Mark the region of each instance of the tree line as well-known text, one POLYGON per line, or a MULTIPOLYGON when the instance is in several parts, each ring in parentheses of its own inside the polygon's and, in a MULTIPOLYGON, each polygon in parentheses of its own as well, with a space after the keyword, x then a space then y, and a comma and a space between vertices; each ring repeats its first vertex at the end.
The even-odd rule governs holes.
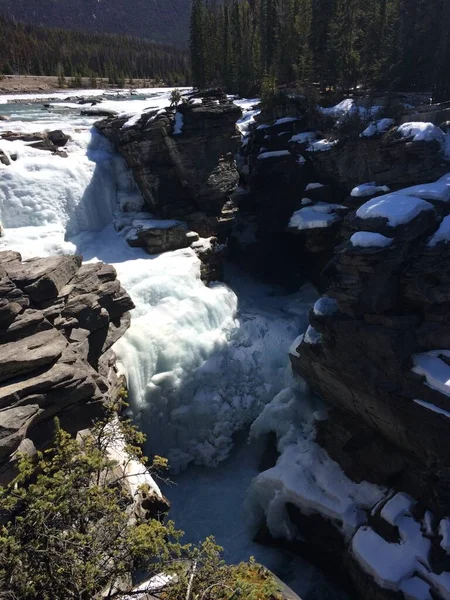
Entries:
POLYGON ((78 32, 17 23, 5 17, 0 16, 0 74, 43 75, 53 75, 78 80, 83 77, 95 78, 108 78, 111 83, 117 83, 124 79, 150 79, 163 81, 168 84, 181 85, 188 83, 190 76, 189 58, 184 50, 168 44, 162 44, 132 37, 108 34, 78 32))
POLYGON ((358 85, 366 88, 387 89, 402 91, 432 91, 436 100, 448 99, 450 95, 450 71, 447 66, 450 60, 450 2, 446 0, 375 0, 368 2, 364 0, 226 0, 222 3, 206 0, 193 0, 190 27, 190 41, 193 81, 196 86, 220 85, 228 91, 247 95, 260 92, 262 81, 269 79, 280 84, 316 84, 329 89, 347 90, 358 85))

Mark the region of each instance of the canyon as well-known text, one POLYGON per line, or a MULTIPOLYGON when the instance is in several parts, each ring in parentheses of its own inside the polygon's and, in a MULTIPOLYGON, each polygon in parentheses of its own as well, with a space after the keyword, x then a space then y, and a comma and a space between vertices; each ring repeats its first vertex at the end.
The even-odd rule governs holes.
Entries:
MULTIPOLYGON (((404 108, 392 117, 388 107, 347 100, 334 107, 313 109, 304 97, 290 97, 262 108, 257 100, 232 99, 218 90, 187 94, 182 103, 169 108, 169 91, 150 91, 133 99, 103 97, 100 108, 114 113, 104 119, 82 113, 72 99, 59 98, 38 116, 41 106, 6 104, 8 120, 0 124, 3 133, 15 128, 16 139, 1 134, 0 146, 7 160, 1 165, 0 204, 4 236, 0 239, 2 288, 0 353, 4 353, 0 449, 0 472, 4 478, 13 471, 15 453, 44 443, 54 414, 62 415, 75 430, 86 428, 106 396, 114 398, 127 380, 131 407, 138 426, 147 433, 146 453, 166 455, 175 472, 215 466, 219 486, 221 463, 233 454, 235 435, 249 429, 251 441, 265 448, 259 469, 250 469, 245 518, 255 539, 312 560, 346 587, 352 598, 441 600, 450 597, 450 504, 448 467, 449 399, 448 251, 450 207, 449 140, 442 122, 446 107, 404 108), (38 129, 61 130, 68 134, 63 155, 47 153, 21 138, 38 129)), ((314 581, 321 578, 313 573, 311 582, 293 588, 305 599, 314 597, 314 581)), ((345 597, 327 581, 318 597, 345 597)))

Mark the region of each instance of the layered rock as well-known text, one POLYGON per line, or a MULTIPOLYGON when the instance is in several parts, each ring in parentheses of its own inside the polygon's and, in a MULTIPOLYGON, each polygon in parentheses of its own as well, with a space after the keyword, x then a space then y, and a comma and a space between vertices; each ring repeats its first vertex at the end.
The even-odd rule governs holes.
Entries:
MULTIPOLYGON (((328 285, 327 294, 318 301, 310 314, 310 327, 290 354, 294 371, 306 379, 312 390, 332 405, 328 418, 317 423, 317 441, 341 466, 352 482, 370 481, 385 487, 386 497, 382 503, 372 507, 361 527, 354 529, 351 540, 341 536, 341 555, 352 582, 366 598, 410 598, 420 592, 424 598, 447 598, 450 593, 450 549, 446 531, 450 506, 450 386, 449 296, 450 190, 449 176, 445 176, 437 183, 409 188, 368 201, 345 218, 341 232, 344 242, 337 246, 334 258, 324 271, 328 285)), ((295 504, 291 514, 310 542, 306 514, 295 504)), ((322 530, 341 528, 319 512, 318 516, 322 530)))
POLYGON ((223 228, 222 210, 239 180, 234 157, 239 141, 235 123, 242 111, 222 94, 183 103, 176 108, 145 112, 138 118, 112 118, 96 123, 96 127, 112 142, 117 150, 125 159, 132 172, 149 211, 157 218, 182 220, 203 238, 216 234, 223 228))
MULTIPOLYGON (((67 157, 67 153, 60 148, 64 147, 71 138, 61 130, 54 130, 49 132, 23 133, 8 131, 4 131, 0 133, 0 139, 8 141, 21 141, 28 142, 31 147, 42 150, 45 150, 62 157, 67 157)), ((0 161, 7 165, 10 163, 0 156, 0 161)))
POLYGON ((356 108, 344 114, 335 109, 312 109, 304 98, 285 98, 283 102, 261 111, 244 142, 238 163, 247 194, 240 200, 240 217, 234 232, 234 255, 239 261, 239 254, 245 251, 254 255, 252 269, 261 262, 276 276, 280 272, 279 265, 286 265, 286 279, 301 272, 323 288, 325 282, 316 275, 331 258, 334 248, 340 242, 344 216, 365 201, 364 197, 350 194, 355 187, 366 182, 375 182, 380 190, 387 186, 393 190, 409 185, 432 181, 449 171, 449 162, 443 151, 443 131, 431 124, 427 135, 416 135, 398 131, 393 118, 372 122, 369 116, 361 118, 356 108), (313 218, 315 212, 333 214, 333 218, 313 218), (343 210, 335 210, 317 203, 327 203, 341 206, 343 210), (295 213, 302 225, 292 225, 291 220, 295 213))
POLYGON ((0 479, 2 484, 13 475, 15 452, 20 451, 32 452, 50 439, 53 417, 58 416, 64 428, 74 433, 89 426, 93 418, 101 414, 104 400, 117 398, 124 383, 117 375, 114 356, 111 347, 128 329, 133 302, 117 280, 114 268, 102 263, 83 265, 79 256, 62 256, 22 261, 18 252, 6 251, 0 253, 0 479))

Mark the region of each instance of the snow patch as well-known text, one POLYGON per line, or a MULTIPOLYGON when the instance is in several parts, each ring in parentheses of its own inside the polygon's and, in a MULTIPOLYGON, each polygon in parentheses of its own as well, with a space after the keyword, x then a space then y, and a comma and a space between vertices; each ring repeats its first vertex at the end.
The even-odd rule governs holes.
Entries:
POLYGON ((387 186, 379 186, 374 182, 370 183, 367 183, 359 185, 353 188, 350 195, 353 197, 365 197, 374 195, 380 192, 390 192, 390 188, 387 186))
POLYGON ((331 204, 323 202, 319 202, 312 206, 307 206, 294 212, 289 222, 289 227, 299 230, 304 230, 318 228, 325 228, 330 226, 340 220, 339 216, 335 214, 336 210, 346 209, 344 205, 331 204))
POLYGON ((334 147, 338 142, 338 140, 332 141, 326 139, 322 139, 315 142, 312 142, 306 150, 306 151, 311 152, 323 151, 327 151, 334 147))
POLYGON ((371 123, 360 135, 360 137, 371 137, 375 135, 384 133, 395 123, 394 119, 384 118, 385 119, 378 120, 371 123))
POLYGON ((307 330, 305 334, 303 339, 304 343, 313 345, 317 345, 322 343, 322 335, 318 332, 310 325, 307 330))
POLYGON ((424 400, 414 399, 414 402, 419 405, 431 411, 444 416, 448 418, 450 418, 450 412, 443 409, 431 403, 423 401, 424 400))
POLYGON ((315 132, 302 132, 304 133, 299 133, 294 135, 290 138, 289 142, 305 144, 303 143, 310 143, 317 139, 317 133, 315 132))
POLYGON ((401 137, 406 138, 412 137, 414 141, 424 141, 428 142, 433 141, 437 141, 442 144, 444 141, 444 132, 438 127, 431 123, 421 122, 410 122, 402 124, 398 127, 397 132, 401 137))
POLYGON ((269 151, 263 152, 257 156, 258 160, 287 156, 291 156, 291 153, 287 150, 281 150, 277 151, 269 151))
POLYGON ((376 247, 381 248, 390 246, 394 242, 393 238, 387 237, 378 233, 368 232, 364 231, 360 231, 352 235, 350 239, 350 243, 355 247, 360 247, 367 248, 376 247))
POLYGON ((320 400, 310 395, 304 381, 292 379, 291 385, 279 393, 255 421, 251 428, 251 436, 256 438, 275 431, 278 441, 278 449, 281 454, 275 467, 260 474, 253 480, 248 499, 249 514, 254 521, 255 526, 260 524, 260 520, 263 515, 273 537, 292 539, 299 533, 287 514, 286 504, 291 503, 298 507, 305 516, 319 514, 335 523, 348 540, 358 526, 366 522, 365 510, 375 504, 385 495, 385 489, 365 482, 357 484, 349 480, 341 469, 315 441, 315 421, 323 417, 324 407, 320 400))
POLYGON ((446 244, 450 241, 450 215, 447 215, 442 221, 437 231, 433 235, 430 239, 427 244, 428 247, 435 247, 438 243, 443 242, 446 244))
POLYGON ((423 211, 428 210, 434 210, 433 206, 428 202, 419 198, 411 197, 400 192, 379 197, 371 200, 362 205, 357 211, 356 215, 362 219, 377 218, 382 218, 386 219, 390 227, 396 227, 409 222, 423 211))
POLYGON ((450 202, 450 181, 448 180, 448 176, 444 176, 444 177, 435 182, 426 184, 418 185, 407 188, 401 190, 401 193, 410 196, 421 198, 425 200, 432 200, 442 202, 450 202))
POLYGON ((448 554, 450 554, 450 518, 445 518, 440 521, 439 528, 439 534, 442 538, 440 545, 444 551, 448 554))
MULTIPOLYGON (((450 358, 450 350, 442 350, 436 350, 414 355, 413 360, 414 366, 412 371, 425 377, 428 386, 433 388, 450 397, 450 366, 440 357, 450 358)), ((419 404, 423 401, 417 401, 419 404)))
POLYGON ((314 314, 318 316, 328 316, 334 314, 339 310, 337 301, 333 298, 327 296, 323 296, 316 302, 313 308, 314 314))

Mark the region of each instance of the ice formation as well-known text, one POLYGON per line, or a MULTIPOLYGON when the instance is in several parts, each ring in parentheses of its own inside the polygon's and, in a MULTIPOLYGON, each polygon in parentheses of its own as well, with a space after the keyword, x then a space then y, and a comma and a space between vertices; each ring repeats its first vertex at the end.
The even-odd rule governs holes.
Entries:
MULTIPOLYGON (((254 419, 280 389, 280 373, 287 366, 289 345, 307 323, 307 311, 317 297, 311 287, 293 296, 275 295, 270 287, 249 285, 238 273, 233 275, 233 287, 239 290, 240 306, 235 292, 223 283, 205 287, 200 278, 200 262, 192 249, 186 249, 151 257, 139 249, 129 247, 124 238, 140 225, 142 201, 124 164, 101 135, 90 129, 94 116, 81 127, 71 127, 72 115, 45 127, 64 129, 74 137, 68 146, 68 158, 63 159, 29 147, 24 142, 13 142, 18 159, 8 167, 0 165, 0 215, 5 227, 5 236, 0 241, 0 248, 10 247, 22 252, 24 258, 62 252, 83 254, 85 261, 102 260, 115 266, 120 280, 136 304, 130 329, 115 347, 121 369, 128 375, 131 404, 141 426, 148 433, 149 449, 168 457, 175 470, 183 469, 191 462, 214 465, 227 456, 232 446, 232 435, 254 419)), ((169 90, 146 99, 130 100, 122 97, 109 103, 134 118, 145 109, 161 110, 168 104, 169 90)), ((36 123, 29 125, 20 119, 7 122, 7 128, 36 130, 36 123)), ((145 227, 152 223, 146 214, 145 227)), ((158 220, 154 226, 168 225, 158 220)))

